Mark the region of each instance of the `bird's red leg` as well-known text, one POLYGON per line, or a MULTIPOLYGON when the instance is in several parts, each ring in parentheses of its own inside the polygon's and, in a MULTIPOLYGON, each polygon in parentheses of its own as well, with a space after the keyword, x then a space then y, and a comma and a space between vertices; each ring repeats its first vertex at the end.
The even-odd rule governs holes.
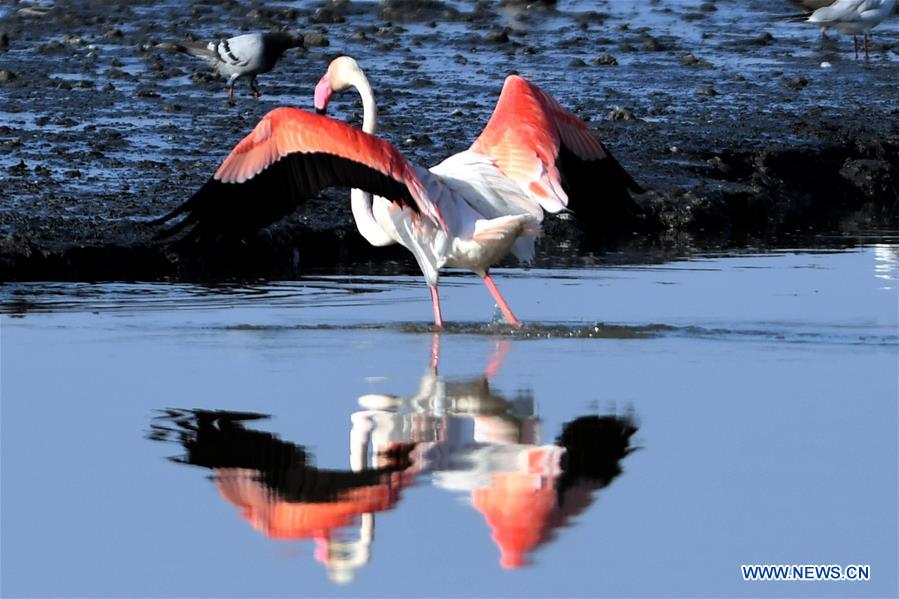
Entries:
POLYGON ((489 274, 485 274, 484 281, 490 292, 500 309, 507 323, 518 328, 522 326, 519 320, 517 319, 500 293, 489 274))
POLYGON ((434 320, 436 328, 441 329, 443 328, 443 323, 438 292, 436 286, 431 286, 430 290, 432 301, 433 306, 434 320))
POLYGON ((227 95, 229 100, 233 99, 234 87, 232 83, 227 89, 227 95))
POLYGON ((435 371, 437 370, 439 364, 440 350, 440 335, 436 333, 432 335, 431 352, 430 368, 435 371))
POLYGON ((868 60, 869 58, 869 34, 866 32, 864 35, 864 45, 865 59, 868 60))

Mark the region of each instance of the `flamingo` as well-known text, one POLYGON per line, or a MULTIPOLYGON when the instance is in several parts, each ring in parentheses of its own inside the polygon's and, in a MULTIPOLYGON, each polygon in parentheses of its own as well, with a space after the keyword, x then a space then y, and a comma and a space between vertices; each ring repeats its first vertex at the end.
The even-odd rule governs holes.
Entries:
POLYGON ((509 325, 521 326, 489 274, 489 268, 510 252, 524 262, 532 259, 543 211, 558 212, 567 208, 570 197, 587 206, 583 196, 602 178, 616 198, 630 200, 629 190, 642 190, 581 121, 536 86, 515 74, 507 79, 495 111, 481 135, 469 150, 454 155, 428 170, 410 164, 392 145, 375 137, 377 109, 372 89, 362 69, 354 59, 344 56, 333 60, 314 90, 317 116, 294 108, 278 108, 266 115, 250 135, 238 144, 207 183, 182 205, 156 221, 165 222, 185 213, 187 217, 155 237, 165 238, 192 224, 189 237, 200 239, 246 234, 271 223, 294 210, 300 202, 331 186, 351 187, 351 207, 358 230, 375 247, 399 243, 412 252, 429 286, 436 328, 443 326, 438 289, 439 270, 444 267, 466 268, 481 276, 509 325), (352 88, 362 96, 364 112, 362 131, 323 116, 332 95, 352 88))

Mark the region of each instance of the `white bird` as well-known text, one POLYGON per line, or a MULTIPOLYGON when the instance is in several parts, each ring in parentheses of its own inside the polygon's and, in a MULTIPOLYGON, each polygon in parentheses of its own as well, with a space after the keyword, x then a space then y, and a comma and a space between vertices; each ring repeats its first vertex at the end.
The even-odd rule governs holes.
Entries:
POLYGON ((807 22, 815 24, 821 27, 822 31, 828 28, 832 28, 843 34, 853 35, 855 54, 857 59, 859 47, 857 36, 863 34, 865 58, 869 58, 869 31, 883 21, 892 13, 897 0, 837 0, 830 5, 819 8, 808 16, 807 22))
POLYGON ((241 78, 248 78, 254 96, 258 98, 261 94, 256 84, 256 76, 270 71, 288 48, 303 47, 303 37, 289 32, 265 32, 245 34, 208 43, 191 41, 171 44, 160 44, 165 47, 171 47, 177 50, 206 60, 220 75, 228 80, 228 97, 232 99, 236 81, 241 78))

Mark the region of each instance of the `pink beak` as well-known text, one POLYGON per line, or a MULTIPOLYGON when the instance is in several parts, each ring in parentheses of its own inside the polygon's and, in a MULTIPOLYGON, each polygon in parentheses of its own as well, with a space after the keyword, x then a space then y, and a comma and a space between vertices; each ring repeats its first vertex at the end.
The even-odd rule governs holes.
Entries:
POLYGON ((326 72, 315 87, 314 96, 314 106, 316 114, 325 114, 333 92, 331 87, 328 73, 326 72))

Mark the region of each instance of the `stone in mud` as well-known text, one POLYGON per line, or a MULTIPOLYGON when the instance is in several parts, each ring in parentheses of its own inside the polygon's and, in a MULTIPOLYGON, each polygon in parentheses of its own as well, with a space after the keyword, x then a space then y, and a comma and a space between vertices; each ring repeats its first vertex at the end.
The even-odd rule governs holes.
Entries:
POLYGON ((153 98, 153 99, 161 97, 160 93, 151 87, 143 86, 137 89, 133 95, 136 98, 153 98))
POLYGON ((488 33, 484 36, 484 41, 491 43, 506 43, 510 41, 507 31, 503 30, 495 30, 488 33))
POLYGON ((680 60, 682 65, 686 66, 698 68, 708 68, 712 67, 711 63, 703 59, 696 57, 692 52, 688 52, 688 53, 682 56, 680 60))
POLYGON ((775 38, 771 33, 767 32, 763 32, 758 36, 749 41, 748 43, 758 46, 765 46, 771 44, 775 42, 775 38))
POLYGON ((408 137, 403 141, 403 145, 408 146, 428 146, 433 144, 432 139, 428 136, 424 134, 416 134, 408 137))
POLYGON ((127 72, 117 68, 111 68, 105 73, 105 77, 109 79, 114 79, 135 80, 136 77, 127 72))
POLYGON ((202 69, 193 72, 190 76, 190 78, 193 82, 200 83, 205 83, 218 82, 220 79, 218 75, 214 72, 210 70, 206 69, 202 69))
POLYGON ((576 21, 581 24, 602 24, 611 17, 609 14, 595 11, 585 11, 575 16, 576 21))
POLYGON ((655 52, 673 50, 675 45, 672 41, 665 39, 654 37, 646 33, 645 32, 642 36, 643 41, 642 46, 644 50, 655 52))
POLYGON ((8 168, 7 171, 10 175, 21 176, 27 174, 29 171, 27 164, 21 159, 19 163, 8 168))
POLYGON ((313 15, 308 18, 310 22, 318 24, 331 24, 342 23, 346 21, 346 19, 344 15, 333 7, 318 7, 313 15))
POLYGON ((809 81, 806 78, 799 76, 793 77, 784 79, 783 82, 784 87, 793 90, 800 90, 804 88, 809 85, 809 81))
POLYGON ((720 94, 711 86, 704 86, 697 89, 696 94, 702 96, 716 96, 720 94))
POLYGON ((381 18, 388 21, 405 22, 422 22, 431 21, 437 18, 444 20, 456 20, 460 16, 458 10, 438 0, 382 0, 380 11, 381 18))
POLYGON ((16 79, 16 75, 12 72, 8 70, 4 69, 0 69, 0 83, 5 83, 10 82, 16 79))
POLYGON ((636 120, 634 113, 631 109, 623 107, 616 107, 608 113, 607 120, 614 121, 631 121, 636 120))
POLYGON ((303 35, 304 44, 307 48, 314 47, 322 47, 331 45, 329 41, 321 31, 308 31, 303 35))
POLYGON ((608 53, 604 53, 599 56, 593 60, 593 64, 601 66, 611 66, 618 65, 617 59, 612 55, 608 53))

